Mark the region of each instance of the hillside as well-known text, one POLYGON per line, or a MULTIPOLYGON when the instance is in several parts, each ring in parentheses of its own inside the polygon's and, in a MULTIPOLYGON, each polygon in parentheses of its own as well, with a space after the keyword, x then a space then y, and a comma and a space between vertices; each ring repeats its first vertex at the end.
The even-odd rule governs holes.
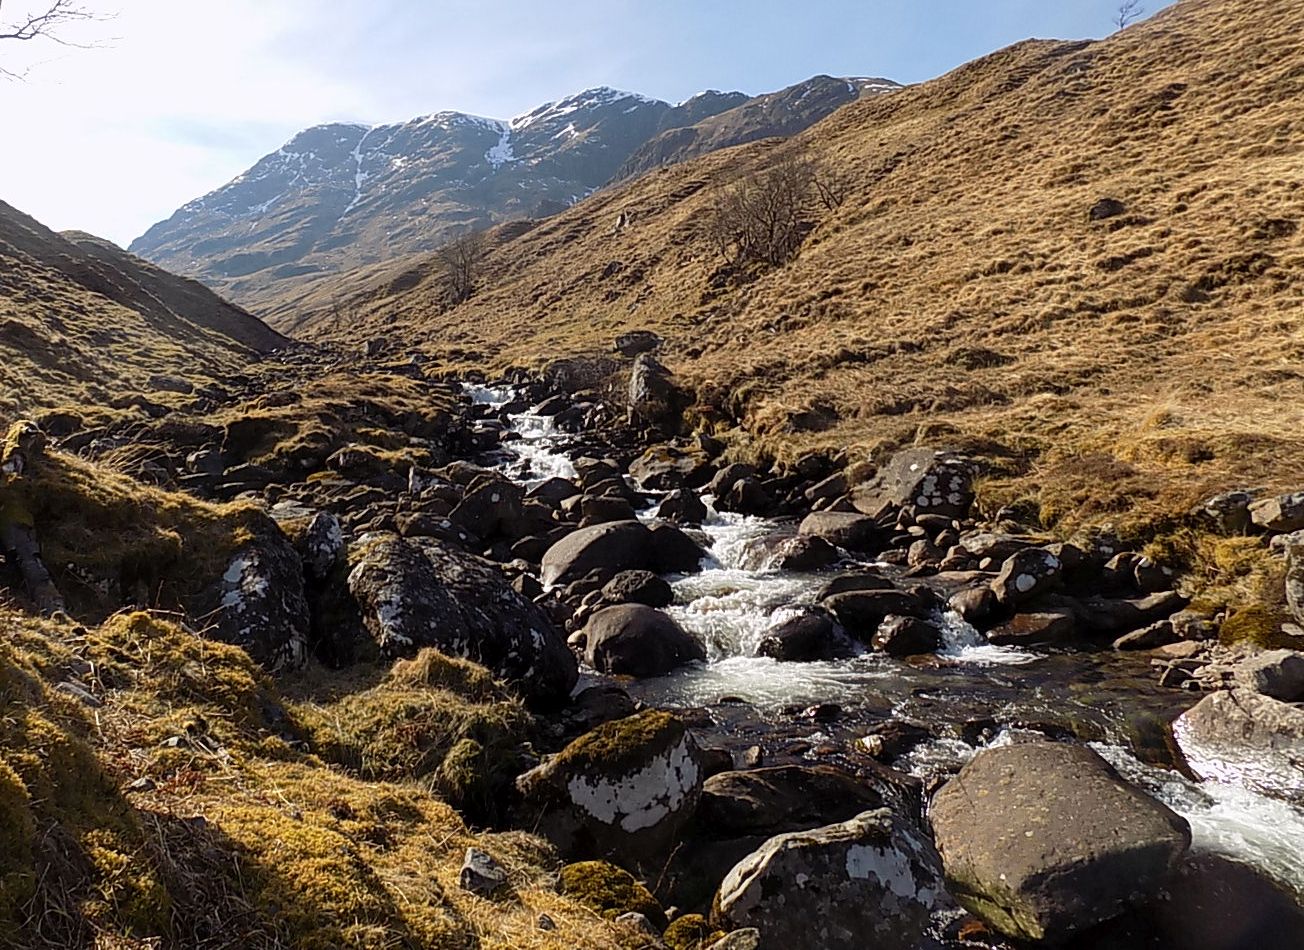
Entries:
POLYGON ((289 317, 304 287, 351 269, 434 249, 460 230, 516 219, 545 217, 567 208, 620 175, 758 137, 800 131, 859 94, 898 88, 893 83, 817 78, 781 93, 753 98, 741 93, 706 92, 677 105, 603 87, 586 91, 506 121, 446 111, 399 124, 375 126, 336 124, 307 129, 226 186, 191 202, 132 243, 131 251, 171 270, 194 277, 272 321, 289 317), (718 125, 701 125, 720 115, 727 117, 718 125))
MULTIPOLYGON (((350 332, 404 334, 457 366, 536 365, 558 355, 608 351, 616 334, 645 327, 666 336, 665 359, 698 394, 697 416, 722 432, 741 424, 751 436, 739 451, 789 457, 811 448, 880 450, 921 439, 982 446, 1018 477, 994 494, 1037 501, 1046 521, 1121 518, 1180 508, 1212 488, 1236 484, 1288 486, 1304 473, 1304 326, 1304 236, 1300 235, 1304 131, 1293 105, 1304 91, 1304 4, 1296 0, 1185 0, 1151 20, 1099 42, 1027 41, 895 95, 859 101, 785 144, 769 141, 709 155, 604 192, 500 246, 491 257, 483 293, 443 314, 440 278, 429 264, 343 302, 350 332), (788 154, 810 157, 853 182, 846 202, 823 213, 794 261, 779 269, 735 273, 714 253, 704 231, 716 186, 761 172, 788 154)), ((304 332, 338 336, 335 314, 325 308, 302 323, 304 332)))
POLYGON ((258 354, 286 345, 288 341, 248 313, 224 301, 198 283, 166 273, 104 241, 81 233, 57 234, 0 201, 0 400, 0 412, 8 416, 73 403, 94 404, 104 410, 126 392, 162 392, 169 384, 162 377, 184 376, 193 384, 213 383, 249 364, 258 354))

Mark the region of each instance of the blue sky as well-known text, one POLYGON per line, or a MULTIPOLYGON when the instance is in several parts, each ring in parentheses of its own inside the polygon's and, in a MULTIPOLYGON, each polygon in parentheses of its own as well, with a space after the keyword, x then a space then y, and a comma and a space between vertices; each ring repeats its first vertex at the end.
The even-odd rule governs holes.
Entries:
MULTIPOLYGON (((116 14, 110 22, 84 25, 72 38, 97 44, 92 50, 32 45, 16 51, 0 47, 0 66, 31 68, 24 82, 0 82, 0 108, 13 137, 0 154, 0 197, 57 229, 80 228, 125 244, 187 201, 223 184, 304 127, 328 121, 390 122, 448 108, 505 119, 584 88, 606 84, 677 102, 707 88, 769 92, 817 74, 882 76, 904 82, 920 82, 1027 37, 1082 38, 1106 35, 1118 0, 700 0, 574 0, 564 3, 541 0, 374 0, 366 4, 325 4, 317 0, 226 0, 217 4, 172 0, 96 0, 89 5, 116 14)), ((2 17, 7 20, 34 3, 8 0, 2 17)), ((1155 12, 1172 0, 1149 0, 1146 11, 1155 12)))

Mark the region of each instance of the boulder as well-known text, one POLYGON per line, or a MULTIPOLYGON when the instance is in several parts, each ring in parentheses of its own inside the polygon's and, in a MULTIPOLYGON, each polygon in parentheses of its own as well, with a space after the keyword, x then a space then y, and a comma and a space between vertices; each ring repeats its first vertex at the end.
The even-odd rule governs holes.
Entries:
POLYGON ((718 470, 707 486, 707 492, 718 499, 728 493, 738 481, 757 477, 757 472, 752 466, 741 463, 731 463, 718 470))
POLYGON ((957 613, 967 622, 977 627, 984 626, 999 614, 1001 608, 996 596, 988 585, 966 588, 956 592, 948 599, 948 607, 957 613))
POLYGON ((1250 506, 1250 513, 1253 524, 1259 528, 1268 532, 1278 534, 1286 534, 1304 529, 1304 491, 1257 501, 1250 506))
POLYGON ((771 570, 800 571, 813 571, 830 565, 841 559, 838 550, 824 539, 809 535, 771 535, 749 543, 742 557, 743 569, 758 571, 771 570))
POLYGON ((1015 554, 1025 549, 1038 546, 1040 542, 1031 536, 986 532, 963 535, 957 543, 965 552, 978 561, 989 558, 994 561, 1002 563, 1015 554))
POLYGON ((573 532, 551 546, 542 558, 541 579, 545 586, 564 585, 580 578, 598 567, 616 573, 623 570, 647 569, 653 566, 651 530, 637 520, 602 524, 580 529, 573 532))
POLYGON ((527 499, 540 501, 555 509, 559 507, 564 501, 581 493, 580 489, 569 480, 558 477, 552 477, 537 485, 525 494, 527 499))
POLYGON ((1196 507, 1191 514, 1218 533, 1226 535, 1239 535, 1247 533, 1252 525, 1250 507, 1255 500, 1252 492, 1240 490, 1235 490, 1215 495, 1196 507))
POLYGON ((212 605, 206 615, 208 637, 243 648, 260 665, 272 672, 293 671, 302 668, 308 657, 308 640, 311 623, 305 591, 305 566, 290 540, 272 522, 259 525, 255 538, 241 547, 232 558, 220 579, 207 591, 203 601, 212 605))
POLYGON ((886 509, 909 509, 924 514, 939 514, 951 518, 966 517, 974 499, 973 483, 976 467, 971 459, 953 452, 927 448, 912 448, 897 453, 879 472, 874 480, 855 489, 852 494, 853 504, 858 511, 876 517, 886 509))
POLYGON ((1116 599, 1092 597, 1072 602, 1071 608, 1074 612, 1080 628, 1088 632, 1115 637, 1166 619, 1186 607, 1190 603, 1187 598, 1173 590, 1133 599, 1116 599))
POLYGON ((586 641, 585 661, 599 672, 643 678, 663 675, 686 663, 707 659, 704 647, 665 613, 639 604, 625 604, 599 610, 590 617, 584 629, 586 641))
POLYGON ((658 519, 692 525, 700 525, 708 518, 709 512, 705 504, 691 489, 675 489, 664 498, 657 510, 656 515, 658 519))
POLYGON ((674 600, 673 591, 668 582, 649 571, 623 571, 618 574, 602 588, 603 599, 613 605, 626 603, 641 604, 649 607, 658 608, 669 606, 674 600))
POLYGON ((505 533, 504 528, 521 519, 524 489, 515 483, 495 477, 471 488, 449 515, 449 520, 456 526, 481 539, 487 539, 505 533))
POLYGON ((702 571, 702 563, 708 556, 707 552, 694 540, 676 526, 664 523, 652 525, 650 530, 651 542, 651 568, 660 573, 693 574, 702 571))
POLYGON ((816 607, 801 607, 792 615, 778 620, 763 633, 758 650, 759 655, 785 661, 808 662, 841 658, 851 654, 851 644, 837 623, 826 611, 816 607))
POLYGON ((1242 687, 1287 703, 1304 702, 1304 652, 1284 649, 1277 649, 1254 654, 1237 665, 1234 674, 1235 681, 1242 687))
POLYGON ((1250 690, 1235 689, 1211 693, 1173 722, 1173 734, 1191 769, 1202 778, 1224 781, 1233 780, 1271 795, 1282 797, 1297 804, 1304 804, 1304 709, 1250 690))
POLYGON ((941 640, 941 631, 929 621, 915 617, 897 616, 887 616, 872 636, 871 645, 876 650, 897 657, 903 657, 933 652, 939 647, 941 640))
POLYGON ((707 484, 715 471, 707 454, 698 447, 683 447, 678 444, 661 444, 650 448, 629 465, 629 474, 643 489, 653 491, 668 491, 684 487, 699 488, 707 484))
POLYGON ((411 656, 424 647, 433 647, 446 654, 474 660, 517 687, 528 698, 551 701, 567 697, 578 679, 577 664, 562 635, 542 609, 515 591, 498 568, 449 544, 432 539, 402 539, 395 535, 367 535, 351 548, 348 586, 361 612, 364 624, 385 658, 411 656))
POLYGON ((933 911, 947 904, 937 855, 924 835, 886 809, 877 809, 838 824, 775 836, 733 868, 722 883, 713 904, 712 921, 723 929, 755 927, 764 937, 766 947, 818 947, 822 950, 858 950, 869 945, 879 950, 915 950, 926 941, 933 911))
POLYGON ((296 544, 308 579, 318 583, 324 582, 338 564, 344 560, 346 547, 341 526, 337 517, 331 512, 316 512, 296 544))
POLYGON ((1168 620, 1163 620, 1137 631, 1124 635, 1113 642, 1114 649, 1122 651, 1135 650, 1151 650, 1177 642, 1180 638, 1175 630, 1172 622, 1168 620))
POLYGON ((771 836, 776 834, 810 829, 833 822, 849 820, 865 811, 884 806, 883 796, 873 787, 838 769, 827 766, 789 765, 741 771, 727 771, 706 779, 697 813, 697 823, 713 838, 729 838, 757 835, 771 836))
POLYGON ((524 819, 519 826, 535 829, 571 857, 606 857, 628 867, 659 868, 696 808, 705 778, 701 751, 681 720, 663 711, 650 711, 602 725, 569 744, 560 752, 518 779, 524 819))
POLYGON ((836 594, 823 601, 822 605, 833 614, 852 636, 866 641, 870 640, 886 618, 893 615, 923 618, 927 612, 918 599, 910 594, 895 589, 852 591, 836 594))
POLYGON ((663 345, 664 339, 653 331, 645 330, 635 330, 620 335, 615 339, 614 347, 616 351, 627 357, 635 357, 641 354, 655 352, 663 345))
POLYGON ((1017 614, 1009 620, 990 629, 986 635, 989 642, 999 646, 1033 646, 1060 645, 1072 639, 1077 631, 1077 622, 1074 614, 1068 611, 1045 611, 1017 614))
POLYGON ((631 373, 627 392, 629 420, 631 424, 641 427, 659 429, 674 429, 678 427, 685 400, 683 394, 677 387, 669 370, 646 352, 636 357, 631 373))
POLYGON ((583 495, 579 503, 579 510, 582 517, 582 526, 587 527, 593 525, 636 520, 637 515, 631 503, 625 498, 602 495, 583 495))
POLYGON ((971 911, 1003 933, 1022 940, 1059 940, 1121 914, 1130 904, 1154 897, 1191 843, 1190 829, 1183 818, 1128 784, 1093 750, 1074 745, 1039 742, 984 749, 933 797, 930 816, 952 894, 971 911))
POLYGON ((810 514, 800 523, 799 534, 817 537, 845 550, 857 553, 875 553, 882 548, 884 540, 881 530, 872 518, 853 512, 822 511, 810 514))
POLYGON ((1016 552, 1005 561, 999 574, 992 582, 992 588, 1002 606, 1013 607, 1033 599, 1059 586, 1061 582, 1062 565, 1058 557, 1040 548, 1028 548, 1016 552))
POLYGON ((747 515, 763 515, 768 513, 775 507, 776 501, 758 478, 746 477, 736 481, 722 494, 716 497, 715 507, 720 510, 747 515))
POLYGON ((1290 535, 1291 541, 1285 547, 1286 568, 1285 591, 1288 608, 1297 623, 1304 626, 1304 533, 1297 535, 1290 535))

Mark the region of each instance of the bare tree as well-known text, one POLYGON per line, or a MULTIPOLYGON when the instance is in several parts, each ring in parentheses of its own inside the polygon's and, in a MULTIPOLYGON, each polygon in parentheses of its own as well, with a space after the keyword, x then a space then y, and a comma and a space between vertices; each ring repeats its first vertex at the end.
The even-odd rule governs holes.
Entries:
POLYGON ((482 275, 483 264, 487 251, 487 242, 483 231, 469 231, 447 242, 436 253, 436 260, 442 272, 454 305, 464 302, 473 296, 482 275))
POLYGON ((779 267, 795 255, 809 228, 807 211, 815 172, 815 165, 807 160, 788 158, 762 172, 720 189, 714 195, 707 227, 709 236, 719 253, 735 263, 757 262, 779 267))
MULTIPOLYGON (((6 0, 0 0, 0 42, 7 41, 27 42, 45 40, 64 46, 84 48, 89 44, 73 42, 63 35, 65 28, 76 23, 104 19, 104 17, 71 0, 56 0, 40 4, 35 10, 24 13, 12 21, 3 19, 6 0)), ((25 74, 0 65, 0 77, 19 79, 25 74)))
POLYGON ((854 178, 844 170, 826 164, 820 167, 812 176, 812 184, 821 203, 829 212, 841 206, 849 195, 854 185, 854 178))
POLYGON ((1123 0, 1119 6, 1112 21, 1120 31, 1142 17, 1146 11, 1139 0, 1123 0))

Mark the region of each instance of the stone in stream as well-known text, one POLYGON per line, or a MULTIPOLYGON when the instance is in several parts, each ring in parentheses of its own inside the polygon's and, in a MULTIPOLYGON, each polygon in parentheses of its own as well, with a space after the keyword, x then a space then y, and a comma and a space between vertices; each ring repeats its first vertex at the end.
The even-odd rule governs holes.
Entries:
POLYGON ((1001 604, 1007 607, 1013 607, 1031 600, 1059 586, 1061 582, 1062 565, 1058 557, 1041 548, 1025 548, 1010 556, 1003 564, 1000 572, 992 583, 992 588, 1001 604))
POLYGON ((884 619, 872 637, 871 644, 874 649, 891 656, 902 657, 934 652, 940 646, 941 632, 932 622, 916 617, 890 615, 884 619))
POLYGON ((661 573, 693 574, 702 571, 702 561, 707 557, 707 553, 700 544, 682 530, 672 524, 658 523, 651 526, 651 569, 661 573))
POLYGON ((716 472, 708 456, 700 447, 676 442, 652 446, 630 464, 628 473, 642 489, 653 491, 670 491, 685 488, 699 488, 707 484, 716 472))
POLYGON ((743 554, 742 565, 747 570, 813 571, 830 565, 838 561, 841 556, 835 547, 823 539, 815 536, 803 535, 792 536, 772 535, 750 543, 743 554))
POLYGON ((1147 626, 1167 618, 1188 606, 1190 600, 1175 591, 1167 591, 1133 599, 1117 599, 1089 597, 1078 600, 1066 599, 1066 606, 1073 611, 1081 629, 1089 633, 1115 637, 1147 626))
POLYGON ((704 502, 691 489, 675 489, 668 494, 658 507, 656 517, 663 520, 692 525, 700 525, 708 518, 709 512, 704 502))
POLYGON ((348 586, 367 629, 384 657, 412 656, 423 647, 434 647, 446 654, 475 660, 516 686, 529 698, 550 701, 566 697, 577 682, 578 666, 563 637, 543 610, 512 589, 500 568, 435 539, 403 539, 391 534, 366 535, 350 548, 348 586))
POLYGON ((636 520, 636 513, 632 505, 627 499, 603 495, 585 495, 580 498, 579 506, 582 519, 581 526, 586 527, 599 524, 636 520))
POLYGON ((893 589, 852 591, 836 594, 823 601, 821 605, 832 613, 853 637, 868 642, 888 616, 894 615, 924 618, 927 614, 927 609, 918 598, 902 591, 893 589))
POLYGON ((1190 845, 1190 826, 1172 810, 1129 785, 1095 751, 1076 745, 1039 742, 984 749, 935 795, 929 812, 951 893, 970 910, 1006 935, 1027 940, 1060 940, 1123 913, 1129 905, 1154 898, 1190 845))
POLYGON ((736 481, 721 495, 716 497, 715 506, 720 510, 747 515, 764 515, 770 513, 776 505, 775 499, 758 478, 749 476, 736 481))
POLYGON ((859 950, 870 945, 878 950, 915 950, 926 940, 933 911, 949 905, 942 883, 938 856, 925 836, 886 808, 865 812, 845 822, 776 836, 738 863, 723 881, 713 903, 712 922, 723 928, 755 927, 772 947, 818 947, 822 950, 859 950))
POLYGON ((705 650, 699 641, 684 630, 665 613, 639 604, 626 604, 600 609, 590 617, 584 629, 586 662, 599 672, 643 678, 663 675, 687 663, 706 659, 705 650))
POLYGON ((1233 775, 1238 782, 1304 806, 1304 708, 1246 689, 1213 692, 1173 722, 1173 734, 1192 770, 1203 778, 1226 780, 1233 775))
POLYGON ((785 661, 807 662, 824 661, 846 657, 852 654, 852 644, 840 627, 827 611, 817 607, 803 606, 793 615, 779 620, 764 632, 758 650, 759 655, 785 661))
POLYGON ((833 822, 847 820, 861 813, 884 805, 883 796, 871 786, 844 772, 828 766, 789 765, 741 771, 728 771, 713 776, 705 782, 696 820, 714 838, 727 838, 761 835, 765 836, 813 828, 833 822))
POLYGON ((993 627, 985 633, 988 641, 996 646, 1035 646, 1060 645, 1072 639, 1076 635, 1078 628, 1076 618, 1072 612, 1064 610, 1049 610, 1017 614, 1009 620, 993 627))
POLYGON ((981 629, 1000 613, 1000 604, 990 586, 985 585, 956 591, 948 600, 948 607, 957 613, 967 622, 981 629))
POLYGON ((603 725, 576 740, 541 765, 519 777, 517 784, 522 797, 523 827, 534 828, 570 857, 607 857, 627 867, 660 868, 695 809, 705 780, 700 750, 681 719, 662 711, 649 711, 603 725))
POLYGON ((601 589, 605 601, 613 605, 628 603, 641 604, 649 607, 658 608, 666 607, 673 603, 674 595, 669 583, 657 575, 649 571, 621 571, 601 589))
POLYGON ((1113 642, 1114 649, 1122 651, 1154 649, 1177 642, 1180 638, 1174 628, 1173 623, 1169 620, 1163 620, 1137 631, 1124 635, 1113 642))
POLYGON ((836 546, 855 553, 875 553, 881 549, 885 539, 877 523, 871 518, 855 512, 822 511, 810 514, 801 523, 798 530, 800 534, 818 537, 836 546))
POLYGON ((652 539, 650 529, 640 522, 631 520, 597 525, 575 531, 554 544, 543 556, 541 579, 545 586, 565 585, 581 578, 594 569, 606 569, 614 574, 624 570, 646 569, 652 566, 652 539))
POLYGON ((1250 507, 1250 514, 1254 525, 1263 530, 1277 534, 1286 534, 1304 529, 1304 491, 1302 491, 1254 502, 1250 507))

